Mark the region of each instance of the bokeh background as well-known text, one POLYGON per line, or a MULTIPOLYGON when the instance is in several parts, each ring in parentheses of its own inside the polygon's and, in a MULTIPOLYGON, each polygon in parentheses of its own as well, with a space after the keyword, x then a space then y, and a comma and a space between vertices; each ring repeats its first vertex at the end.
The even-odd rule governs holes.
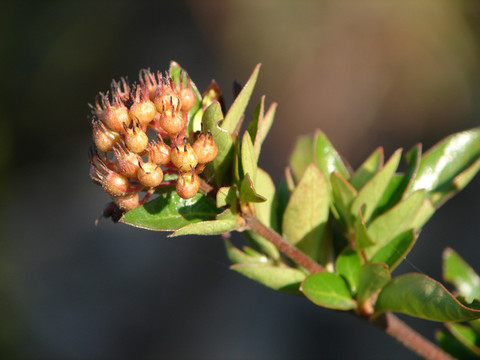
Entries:
MULTIPOLYGON (((389 156, 398 146, 408 149, 421 140, 427 149, 447 134, 480 125, 480 7, 477 2, 421 1, 172 1, 130 1, 25 2, 8 0, 0 2, 0 357, 15 359, 415 359, 414 355, 378 330, 347 315, 321 309, 299 297, 274 292, 229 271, 220 238, 191 237, 168 239, 165 234, 143 231, 102 220, 95 228, 94 221, 109 198, 88 179, 87 151, 91 140, 88 103, 93 101, 97 92, 108 89, 111 79, 126 75, 134 79, 141 67, 166 70, 172 58, 185 67, 201 90, 215 77, 230 103, 232 80, 245 81, 258 61, 263 64, 253 102, 265 93, 269 102, 280 102, 276 120, 259 162, 279 182, 296 137, 320 127, 354 167, 380 144, 389 156)), ((441 279, 441 251, 451 245, 480 272, 480 180, 479 176, 460 195, 448 202, 425 228, 411 255, 398 272, 421 271, 437 279, 441 279)), ((430 339, 441 324, 405 318, 430 339)))

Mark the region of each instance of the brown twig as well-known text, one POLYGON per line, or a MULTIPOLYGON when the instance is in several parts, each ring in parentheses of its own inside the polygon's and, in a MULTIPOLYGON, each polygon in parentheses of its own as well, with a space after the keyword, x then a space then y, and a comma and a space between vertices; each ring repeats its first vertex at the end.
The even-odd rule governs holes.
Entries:
MULTIPOLYGON (((427 339, 414 330, 394 315, 390 313, 385 313, 373 321, 369 318, 360 316, 357 317, 369 321, 383 330, 389 335, 396 339, 406 347, 424 358, 428 360, 453 360, 453 358, 427 339)), ((289 243, 279 234, 259 221, 256 217, 244 216, 248 229, 257 233, 272 243, 285 255, 297 264, 305 268, 311 273, 316 273, 325 271, 323 267, 317 263, 297 248, 289 243)))

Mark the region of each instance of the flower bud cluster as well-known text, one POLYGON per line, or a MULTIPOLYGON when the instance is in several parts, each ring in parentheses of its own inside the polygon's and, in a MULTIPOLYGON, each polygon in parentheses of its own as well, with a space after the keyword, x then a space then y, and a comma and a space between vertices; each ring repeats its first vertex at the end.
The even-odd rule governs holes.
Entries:
POLYGON ((178 195, 186 199, 193 197, 198 192, 200 185, 199 174, 203 171, 205 164, 213 160, 217 154, 217 147, 210 132, 202 133, 190 144, 187 136, 188 112, 195 105, 196 97, 189 80, 184 87, 182 79, 178 88, 170 77, 144 69, 140 71, 140 81, 132 85, 123 77, 119 82, 113 81, 111 91, 105 94, 100 93, 92 109, 92 119, 94 147, 90 155, 90 175, 93 181, 103 187, 106 192, 112 196, 115 204, 122 211, 131 210, 144 202, 154 189, 175 183, 178 195), (177 179, 163 181, 166 173, 177 174, 177 179), (145 189, 148 195, 140 201, 138 193, 145 189))

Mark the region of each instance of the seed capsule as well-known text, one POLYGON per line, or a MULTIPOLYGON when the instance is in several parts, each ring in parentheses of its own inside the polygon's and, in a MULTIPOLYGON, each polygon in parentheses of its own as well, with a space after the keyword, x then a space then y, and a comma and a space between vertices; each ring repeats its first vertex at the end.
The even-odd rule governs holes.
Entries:
POLYGON ((195 156, 195 154, 191 146, 188 142, 187 138, 184 138, 184 142, 183 146, 179 146, 175 145, 171 153, 171 160, 174 165, 179 169, 189 169, 197 167, 198 162, 195 156))
POLYGON ((187 199, 191 198, 196 195, 198 191, 200 186, 200 182, 198 177, 192 168, 191 171, 185 172, 180 172, 179 177, 176 184, 176 190, 178 195, 183 198, 187 199))
POLYGON ((137 191, 137 193, 130 194, 122 196, 118 196, 114 197, 114 202, 120 209, 124 211, 128 211, 140 206, 139 196, 137 191))
POLYGON ((164 111, 160 116, 159 123, 162 128, 172 137, 174 137, 178 134, 183 130, 185 126, 185 122, 182 116, 178 112, 164 111))
POLYGON ((206 135, 202 133, 194 144, 193 148, 195 156, 199 163, 204 164, 214 160, 218 152, 218 148, 213 139, 213 136, 209 130, 206 135))
POLYGON ((162 83, 157 89, 155 95, 154 102, 158 112, 162 113, 167 112, 177 112, 180 108, 180 100, 178 96, 170 84, 162 83))
POLYGON ((110 103, 108 99, 105 99, 105 105, 106 103, 105 109, 104 122, 109 129, 118 132, 124 132, 125 127, 129 127, 131 123, 131 119, 129 115, 127 107, 120 103, 116 101, 113 107, 110 103))
POLYGON ((140 157, 136 154, 129 151, 126 148, 124 144, 117 144, 114 148, 114 152, 117 164, 118 172, 124 175, 133 180, 137 179, 137 175, 139 168, 138 162, 140 157))
POLYGON ((183 88, 180 92, 179 96, 180 98, 181 108, 180 108, 182 112, 188 112, 195 105, 196 101, 196 97, 193 91, 190 87, 186 87, 188 88, 183 88))
POLYGON ((137 176, 138 179, 141 184, 147 187, 153 188, 159 186, 163 179, 163 172, 161 168, 157 165, 150 162, 144 163, 139 162, 140 169, 139 170, 137 176))
POLYGON ((125 127, 125 139, 124 139, 126 147, 131 151, 135 153, 140 154, 144 152, 147 146, 148 142, 148 137, 146 133, 141 129, 137 119, 130 128, 125 127))
POLYGON ((94 141, 95 145, 97 149, 104 152, 111 151, 114 145, 120 140, 120 136, 117 132, 110 130, 100 121, 96 121, 92 121, 94 141))
POLYGON ((137 86, 136 93, 134 101, 129 110, 129 114, 132 119, 138 119, 142 128, 145 128, 154 118, 157 111, 155 106, 153 102, 149 99, 147 86, 143 87, 137 86))
POLYGON ((166 166, 171 160, 171 148, 163 142, 162 136, 158 136, 160 142, 153 142, 148 145, 147 149, 149 156, 149 161, 155 164, 160 165, 166 166))

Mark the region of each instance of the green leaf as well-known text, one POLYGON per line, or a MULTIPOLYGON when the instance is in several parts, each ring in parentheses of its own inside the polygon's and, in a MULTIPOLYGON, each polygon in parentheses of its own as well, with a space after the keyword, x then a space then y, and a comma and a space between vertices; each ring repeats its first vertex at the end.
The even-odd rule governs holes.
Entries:
MULTIPOLYGON (((192 119, 202 106, 202 97, 193 81, 191 79, 188 74, 179 64, 174 61, 170 61, 169 75, 174 80, 175 86, 179 86, 181 80, 183 80, 183 85, 185 88, 188 84, 188 80, 190 80, 190 86, 196 98, 196 101, 193 107, 189 110, 188 114, 189 124, 194 122, 190 119, 192 119)), ((192 130, 189 128, 189 133, 192 130)), ((201 129, 196 129, 196 131, 201 129)))
POLYGON ((339 214, 345 223, 347 227, 352 226, 353 222, 353 218, 350 212, 350 208, 353 201, 357 196, 357 192, 353 186, 338 172, 336 170, 332 172, 330 182, 331 182, 333 199, 334 199, 334 204, 339 214))
POLYGON ((441 346, 442 349, 447 352, 453 356, 457 359, 468 360, 474 360, 479 358, 474 354, 460 342, 456 338, 449 334, 444 331, 437 331, 435 335, 436 339, 441 346))
POLYGON ((480 339, 477 334, 471 327, 455 323, 448 323, 444 325, 448 328, 452 335, 473 353, 480 357, 480 339))
POLYGON ((356 303, 351 296, 349 289, 344 279, 339 275, 332 273, 323 272, 314 274, 306 278, 303 282, 300 289, 309 300, 318 305, 323 307, 340 310, 350 310, 356 307, 356 303))
POLYGON ((289 162, 291 170, 296 181, 299 181, 308 165, 314 162, 314 150, 313 146, 314 144, 313 139, 311 135, 307 135, 299 137, 296 143, 293 151, 290 157, 290 162, 289 162))
POLYGON ((359 210, 359 214, 358 216, 355 220, 355 226, 356 244, 356 248, 360 250, 363 250, 375 244, 374 242, 369 235, 366 226, 363 216, 363 211, 364 207, 363 207, 359 210))
POLYGON ((280 254, 277 248, 269 241, 260 235, 254 232, 248 230, 243 232, 243 233, 250 242, 255 249, 266 255, 270 258, 276 260, 280 260, 280 254))
POLYGON ((352 204, 351 211, 352 215, 357 216, 361 207, 365 204, 366 206, 364 214, 365 222, 368 222, 384 192, 393 176, 398 166, 401 155, 401 149, 398 149, 392 156, 382 169, 377 172, 360 190, 357 197, 352 204))
POLYGON ((226 115, 224 120, 220 126, 229 133, 232 134, 234 133, 243 116, 248 103, 256 83, 261 64, 258 64, 255 68, 252 74, 243 88, 231 106, 230 109, 226 115))
POLYGON ((241 182, 240 189, 240 200, 244 203, 252 202, 257 203, 265 202, 266 198, 258 194, 254 188, 249 174, 248 172, 241 182))
POLYGON ((385 264, 378 264, 370 263, 362 266, 359 272, 358 284, 358 288, 357 299, 358 303, 363 304, 374 294, 385 286, 390 280, 390 272, 385 264))
POLYGON ((398 264, 404 259, 409 252, 413 246, 417 238, 413 229, 410 229, 396 236, 396 237, 386 244, 375 253, 371 259, 371 262, 376 263, 385 263, 388 267, 391 273, 395 269, 398 264))
POLYGON ((480 299, 480 278, 470 265, 463 260, 452 248, 446 248, 443 253, 443 278, 454 285, 460 295, 465 297, 467 302, 471 302, 475 299, 480 299))
POLYGON ((254 143, 257 136, 259 125, 259 124, 263 118, 264 114, 264 109, 265 95, 263 95, 260 100, 260 101, 255 110, 252 117, 252 120, 249 125, 247 130, 250 136, 253 143, 254 143))
POLYGON ((255 204, 256 215, 259 220, 266 225, 271 228, 275 228, 277 220, 275 216, 273 216, 275 209, 274 210, 275 186, 271 178, 267 172, 260 168, 257 168, 257 184, 256 189, 258 194, 266 200, 263 202, 259 202, 255 204))
POLYGON ((411 227, 417 231, 419 231, 428 220, 432 217, 436 210, 429 199, 425 199, 423 203, 415 215, 411 223, 411 227))
POLYGON ((383 147, 379 147, 367 158, 357 170, 351 179, 351 183, 353 187, 357 190, 361 189, 377 172, 383 165, 384 157, 384 152, 383 147))
POLYGON ((344 278, 349 286, 350 290, 352 294, 356 294, 358 285, 359 275, 360 269, 363 265, 363 261, 361 256, 359 252, 351 248, 347 248, 337 257, 336 262, 336 273, 344 278))
POLYGON ((233 161, 232 162, 234 156, 233 143, 231 136, 217 126, 223 117, 223 116, 219 102, 213 102, 205 111, 202 121, 205 131, 209 130, 211 131, 215 142, 218 148, 218 152, 216 157, 208 166, 212 168, 212 173, 214 174, 217 185, 222 185, 223 180, 233 161))
POLYGON ((236 209, 237 197, 236 191, 235 187, 221 187, 218 191, 216 197, 216 204, 218 208, 223 207, 228 205, 229 206, 234 208, 234 210, 236 209))
POLYGON ((232 217, 233 218, 215 220, 199 222, 190 224, 183 227, 177 230, 169 236, 173 237, 183 235, 188 235, 192 234, 201 235, 218 235, 232 231, 237 229, 237 219, 232 217))
POLYGON ((317 129, 315 136, 315 153, 314 153, 316 162, 318 166, 329 181, 330 175, 334 170, 341 174, 344 178, 348 179, 350 177, 349 173, 340 156, 329 140, 324 133, 317 129))
POLYGON ((461 173, 454 178, 452 182, 456 189, 458 191, 464 188, 474 177, 478 172, 480 169, 480 157, 478 160, 474 162, 474 163, 461 173))
POLYGON ((120 220, 123 223, 146 229, 160 231, 175 230, 192 223, 204 221, 213 220, 219 212, 212 200, 198 192, 193 198, 185 200, 179 197, 175 191, 172 191, 167 193, 161 194, 155 199, 126 213, 120 220))
POLYGON ((480 309, 468 307, 462 304, 438 282, 422 274, 411 273, 396 277, 383 288, 378 297, 375 308, 375 312, 377 315, 383 312, 390 311, 404 313, 413 316, 429 320, 446 322, 453 321, 467 321, 480 318, 480 309))
POLYGON ((269 264, 270 260, 264 255, 256 253, 260 256, 251 256, 235 247, 229 240, 224 240, 224 242, 226 249, 227 256, 232 263, 237 264, 253 264, 262 265, 269 264))
POLYGON ((249 173, 253 184, 255 187, 256 181, 257 162, 254 149, 253 144, 248 132, 245 132, 242 139, 241 150, 241 160, 244 178, 249 173))
POLYGON ((287 267, 278 267, 266 265, 257 265, 243 264, 241 265, 235 265, 231 266, 231 269, 249 278, 275 290, 280 290, 297 293, 300 285, 306 275, 300 270, 287 267))
POLYGON ((425 190, 418 190, 402 201, 385 213, 375 219, 368 228, 368 233, 375 245, 372 246, 366 249, 366 254, 369 259, 378 251, 398 235, 411 228, 412 221, 425 200, 426 195, 425 190))
POLYGON ((314 259, 319 259, 319 251, 322 246, 321 241, 329 215, 329 196, 325 177, 315 165, 311 164, 306 169, 295 190, 291 196, 283 217, 283 233, 287 241, 296 246, 314 259))
POLYGON ((272 228, 276 231, 280 233, 283 226, 283 219, 284 213, 289 201, 290 195, 291 194, 288 188, 287 184, 285 180, 280 182, 280 183, 276 192, 273 207, 274 214, 272 216, 272 228))
POLYGON ((480 157, 480 128, 475 128, 470 130, 457 133, 446 138, 433 147, 422 157, 417 175, 413 184, 412 191, 419 189, 426 189, 434 205, 438 206, 445 201, 455 192, 459 190, 455 185, 463 187, 473 176, 479 169, 477 164, 470 168, 480 157), (454 179, 464 171, 468 172, 464 179, 455 184, 454 179))
MULTIPOLYGON (((201 98, 201 102, 198 109, 194 114, 193 118, 188 122, 187 128, 189 135, 197 131, 201 131, 202 120, 205 110, 215 101, 220 101, 222 95, 220 90, 216 82, 213 80, 207 89, 206 89, 201 98)), ((195 107, 189 111, 189 115, 190 113, 195 107)))
POLYGON ((276 103, 273 103, 268 110, 266 114, 264 114, 264 106, 265 96, 262 97, 253 115, 253 119, 248 128, 248 131, 251 137, 254 147, 257 163, 261 151, 261 147, 272 125, 277 105, 276 103))

